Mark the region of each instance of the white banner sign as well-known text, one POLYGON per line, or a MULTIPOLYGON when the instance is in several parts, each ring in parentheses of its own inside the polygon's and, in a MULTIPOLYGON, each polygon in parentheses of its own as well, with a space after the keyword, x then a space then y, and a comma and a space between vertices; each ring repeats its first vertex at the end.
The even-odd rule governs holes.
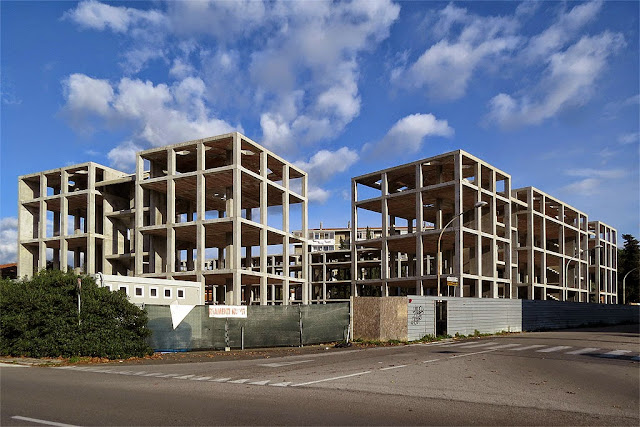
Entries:
POLYGON ((209 317, 218 318, 247 318, 247 306, 217 305, 210 305, 209 308, 209 317))

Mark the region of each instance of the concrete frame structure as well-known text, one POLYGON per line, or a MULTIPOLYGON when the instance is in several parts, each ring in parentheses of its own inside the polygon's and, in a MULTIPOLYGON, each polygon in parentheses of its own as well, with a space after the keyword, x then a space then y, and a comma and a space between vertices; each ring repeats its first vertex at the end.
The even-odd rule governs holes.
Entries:
POLYGON ((67 249, 77 250, 73 267, 83 267, 85 273, 94 274, 98 272, 129 276, 196 281, 203 284, 206 303, 247 304, 288 304, 292 302, 308 303, 306 239, 294 235, 289 228, 292 209, 298 211, 304 237, 307 230, 307 174, 238 132, 137 152, 136 173, 131 175, 95 164, 89 163, 19 177, 19 275, 23 277, 47 266, 46 248, 60 248, 60 256, 53 256, 53 266, 66 269, 67 249), (67 214, 76 211, 74 232, 67 234, 67 214), (47 209, 53 212, 53 236, 46 234, 47 209), (296 243, 302 246, 302 257, 297 257, 291 249, 296 243), (69 185, 69 177, 73 177, 75 188, 69 185))
POLYGON ((362 249, 352 248, 354 284, 352 290, 353 297, 368 294, 380 296, 401 295, 435 295, 437 286, 436 279, 437 240, 442 226, 462 212, 442 236, 443 276, 456 276, 461 286, 447 288, 454 296, 511 297, 511 223, 510 176, 466 152, 459 150, 430 158, 352 178, 352 230, 356 232, 360 215, 365 211, 377 213, 382 223, 382 237, 362 241, 362 249), (381 268, 379 279, 363 277, 361 266, 370 263, 367 259, 372 249, 380 250, 381 268), (407 267, 399 270, 397 261, 404 253, 407 257, 407 267), (398 225, 408 228, 406 234, 400 234, 396 229, 398 225), (473 208, 480 200, 488 203, 485 207, 473 208))
POLYGON ((593 221, 588 223, 589 231, 589 240, 588 244, 589 250, 589 302, 614 304, 618 303, 617 296, 617 230, 602 222, 598 221, 593 221), (596 245, 601 247, 595 250, 596 245))
POLYGON ((358 227, 359 217, 373 214, 382 225, 382 237, 368 240, 352 250, 352 296, 436 295, 437 237, 446 223, 453 219, 453 224, 442 233, 442 276, 456 278, 458 286, 446 287, 453 296, 488 298, 554 299, 563 301, 616 303, 616 230, 600 222, 589 223, 586 214, 533 187, 512 190, 510 175, 461 150, 457 150, 430 158, 352 178, 352 234, 358 227), (396 230, 398 224, 407 227, 407 235, 400 235, 396 230), (486 202, 485 207, 476 207, 477 202, 486 202), (592 249, 601 244, 600 252, 592 249), (406 265, 396 260, 406 259, 406 265))

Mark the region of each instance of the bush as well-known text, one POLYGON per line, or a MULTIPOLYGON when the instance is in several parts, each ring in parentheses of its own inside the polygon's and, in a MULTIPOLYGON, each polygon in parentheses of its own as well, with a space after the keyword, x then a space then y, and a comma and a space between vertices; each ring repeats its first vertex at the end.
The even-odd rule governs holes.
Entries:
POLYGON ((0 281, 0 354, 31 357, 84 356, 115 358, 140 357, 153 352, 145 340, 152 333, 147 327, 147 316, 145 312, 129 302, 124 292, 112 292, 105 288, 99 288, 91 277, 62 272, 58 270, 42 270, 30 279, 11 281, 7 279, 0 281), (81 298, 81 314, 78 318, 77 295, 77 279, 82 279, 81 298))

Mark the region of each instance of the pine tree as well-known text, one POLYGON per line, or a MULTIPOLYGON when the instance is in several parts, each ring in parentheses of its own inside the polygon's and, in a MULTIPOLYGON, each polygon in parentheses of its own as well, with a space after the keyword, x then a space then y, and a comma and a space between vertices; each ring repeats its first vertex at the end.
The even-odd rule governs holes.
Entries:
POLYGON ((640 243, 632 234, 623 234, 622 236, 625 241, 623 249, 618 249, 618 299, 621 304, 623 300, 623 291, 622 286, 623 280, 627 273, 632 272, 627 276, 626 283, 626 302, 640 302, 640 269, 640 243))

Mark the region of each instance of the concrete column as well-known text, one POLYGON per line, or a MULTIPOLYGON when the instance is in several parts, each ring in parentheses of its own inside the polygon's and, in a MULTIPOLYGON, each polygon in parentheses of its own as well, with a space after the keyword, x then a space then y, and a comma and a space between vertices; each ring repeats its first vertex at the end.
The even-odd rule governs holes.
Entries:
POLYGON ((65 239, 68 234, 68 172, 64 168, 61 173, 61 187, 60 210, 60 227, 61 231, 60 250, 60 267, 62 271, 67 271, 68 261, 68 241, 65 239))
POLYGON ((176 172, 176 154, 174 149, 167 149, 167 186, 166 209, 166 227, 167 231, 166 244, 166 257, 165 255, 167 277, 172 277, 171 275, 178 270, 175 268, 180 266, 176 264, 176 258, 177 256, 175 244, 175 232, 174 225, 176 220, 175 197, 175 182, 174 180, 176 172))
MULTIPOLYGON (((527 251, 527 262, 528 266, 527 270, 529 286, 528 287, 529 299, 533 299, 534 295, 534 282, 535 284, 534 269, 535 252, 534 247, 534 210, 533 191, 530 187, 527 192, 527 201, 528 205, 527 220, 527 245, 529 249, 527 251)), ((545 299, 547 295, 543 295, 543 299, 545 299)))
MULTIPOLYGON (((453 294, 459 296, 460 290, 463 285, 463 276, 462 272, 463 258, 463 233, 462 229, 463 223, 463 219, 461 215, 459 215, 452 225, 455 227, 454 263, 454 276, 459 277, 459 285, 457 291, 454 289, 453 294)), ((455 153, 454 158, 455 204, 455 208, 454 215, 457 215, 463 211, 462 188, 461 180, 462 178, 462 157, 460 153, 455 153)))
POLYGON ((309 304, 311 297, 311 280, 308 274, 309 254, 307 242, 308 230, 308 176, 304 175, 302 178, 302 192, 301 196, 303 196, 302 209, 302 254, 301 258, 302 268, 303 290, 302 296, 303 298, 303 304, 309 304))
POLYGON ((382 173, 381 180, 381 185, 382 195, 381 200, 382 222, 382 240, 381 263, 382 294, 382 296, 389 296, 388 289, 388 280, 390 277, 390 261, 388 245, 389 229, 389 220, 387 199, 388 193, 388 178, 386 173, 382 173))
POLYGON ((416 166, 415 176, 416 174, 415 186, 417 191, 416 196, 415 214, 416 222, 415 232, 416 238, 416 250, 414 274, 416 278, 416 295, 424 295, 422 283, 422 278, 424 275, 424 251, 422 239, 423 227, 423 212, 424 214, 422 191, 421 192, 423 179, 421 163, 416 166))
POLYGON ((358 269, 358 260, 356 247, 358 223, 358 218, 356 205, 357 199, 357 183, 353 178, 351 181, 351 249, 350 247, 351 255, 351 297, 357 297, 357 292, 356 281, 358 277, 357 273, 358 269))
POLYGON ((95 164, 90 163, 88 167, 88 194, 87 217, 85 218, 85 222, 87 234, 85 260, 85 273, 90 274, 96 274, 96 190, 95 186, 96 174, 95 164))
POLYGON ((240 305, 241 301, 242 277, 240 272, 241 264, 241 250, 242 246, 241 229, 241 223, 240 219, 242 215, 241 208, 242 192, 241 177, 242 179, 241 164, 241 142, 240 135, 236 132, 233 136, 233 175, 232 204, 232 212, 228 213, 233 219, 232 259, 232 268, 235 269, 233 276, 233 305, 240 305))
POLYGON ((287 305, 290 304, 290 292, 289 288, 290 284, 289 275, 289 235, 290 231, 289 226, 289 166, 284 164, 283 171, 283 186, 285 187, 285 191, 282 196, 282 203, 283 219, 282 228, 284 232, 283 247, 283 269, 284 283, 283 283, 286 302, 283 304, 287 305))
POLYGON ((135 267, 134 276, 143 275, 143 252, 144 248, 143 241, 143 235, 141 229, 144 225, 143 206, 143 189, 141 185, 144 175, 144 163, 142 158, 140 155, 136 155, 136 169, 135 192, 135 203, 134 226, 135 267))
POLYGON ((38 231, 38 257, 37 270, 46 269, 46 245, 43 240, 46 239, 47 221, 47 208, 46 203, 44 200, 47 194, 47 178, 42 172, 40 175, 40 190, 39 213, 39 218, 38 222, 39 226, 38 231))
POLYGON ((268 293, 267 288, 268 284, 267 275, 267 258, 268 236, 267 228, 268 218, 267 189, 268 185, 267 178, 267 151, 260 151, 260 173, 261 177, 260 186, 260 222, 261 226, 260 233, 260 283, 261 305, 267 305, 267 297, 268 293))

